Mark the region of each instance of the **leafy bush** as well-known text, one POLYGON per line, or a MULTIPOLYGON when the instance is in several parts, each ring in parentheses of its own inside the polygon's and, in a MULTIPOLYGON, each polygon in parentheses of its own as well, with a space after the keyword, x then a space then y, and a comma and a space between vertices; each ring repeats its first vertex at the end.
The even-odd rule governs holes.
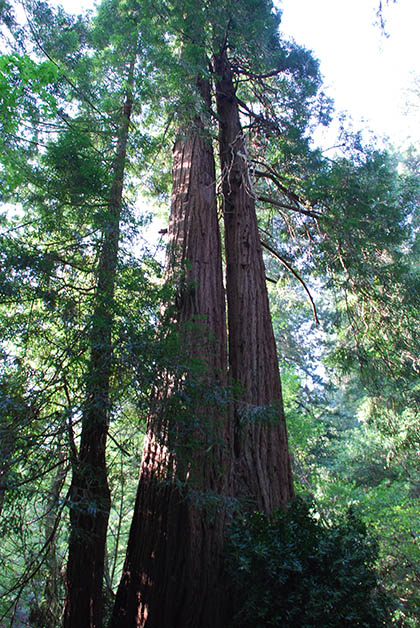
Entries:
POLYGON ((379 591, 374 565, 378 550, 376 541, 367 535, 366 528, 353 512, 349 512, 345 520, 330 526, 323 524, 313 516, 311 507, 301 500, 297 500, 287 512, 276 512, 271 520, 261 513, 254 513, 232 524, 229 541, 228 573, 232 584, 233 616, 231 627, 258 628, 274 626, 308 628, 348 627, 363 626, 371 628, 387 625, 388 608, 390 604, 384 593, 379 591))

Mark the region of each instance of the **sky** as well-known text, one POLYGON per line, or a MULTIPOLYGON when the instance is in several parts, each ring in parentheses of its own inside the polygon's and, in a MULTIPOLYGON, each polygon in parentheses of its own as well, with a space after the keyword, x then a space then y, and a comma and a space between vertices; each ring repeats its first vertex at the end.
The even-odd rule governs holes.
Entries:
POLYGON ((407 144, 407 139, 420 146, 420 42, 419 34, 420 14, 420 0, 399 0, 395 3, 391 1, 384 8, 386 36, 382 32, 376 16, 379 0, 279 0, 278 5, 283 11, 281 30, 285 35, 311 50, 319 60, 327 94, 334 99, 337 111, 348 111, 354 121, 354 128, 368 127, 379 136, 389 136, 391 142, 397 147, 407 144), (411 93, 416 77, 418 82, 419 91, 418 95, 411 93))

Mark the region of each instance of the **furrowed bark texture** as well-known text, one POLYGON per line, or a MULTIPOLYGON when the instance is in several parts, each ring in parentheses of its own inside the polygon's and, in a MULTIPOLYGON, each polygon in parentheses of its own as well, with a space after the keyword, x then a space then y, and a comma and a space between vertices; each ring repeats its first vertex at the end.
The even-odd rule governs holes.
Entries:
POLYGON ((231 383, 238 386, 234 411, 234 495, 269 515, 275 509, 286 505, 293 494, 292 476, 283 408, 279 370, 265 279, 265 270, 257 225, 254 194, 248 166, 246 147, 241 127, 234 85, 226 51, 221 52, 213 58, 213 68, 216 78, 216 100, 219 123, 219 136, 224 210, 229 343, 229 363, 231 383))
MULTIPOLYGON (((179 325, 181 342, 188 358, 201 360, 204 371, 198 378, 198 396, 183 415, 181 407, 172 405, 183 385, 168 376, 164 385, 166 392, 160 390, 155 410, 150 417, 144 449, 138 490, 125 563, 110 628, 217 628, 221 625, 219 596, 224 520, 223 500, 228 491, 229 477, 227 472, 229 439, 223 408, 217 407, 206 395, 217 384, 225 384, 226 362, 226 326, 221 264, 221 248, 217 216, 213 151, 199 120, 180 131, 173 153, 173 190, 169 231, 168 274, 177 278, 177 296, 173 318, 179 325)), ((201 91, 208 98, 208 85, 202 84, 201 91)))
MULTIPOLYGON (((113 305, 118 252, 123 183, 132 100, 128 95, 124 104, 116 153, 113 166, 113 180, 110 191, 107 225, 103 232, 103 242, 98 264, 96 295, 90 342, 90 363, 86 387, 86 403, 82 418, 82 430, 79 454, 73 464, 73 472, 70 493, 70 535, 68 560, 66 574, 66 596, 63 617, 63 628, 101 628, 103 609, 103 581, 106 538, 110 506, 110 493, 108 485, 105 455, 110 406, 109 390, 111 373, 112 347, 113 305)), ((128 83, 132 82, 132 67, 128 83)))

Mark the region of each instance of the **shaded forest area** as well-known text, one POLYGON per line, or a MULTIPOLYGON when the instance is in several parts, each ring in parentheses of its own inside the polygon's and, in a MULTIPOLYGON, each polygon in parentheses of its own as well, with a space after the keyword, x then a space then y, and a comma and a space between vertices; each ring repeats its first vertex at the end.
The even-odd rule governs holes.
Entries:
POLYGON ((1 0, 0 111, 0 538, 0 627, 24 628, 172 628, 420 626, 419 321, 420 158, 414 148, 401 153, 368 142, 343 123, 334 150, 322 151, 310 139, 318 125, 328 126, 336 114, 324 92, 319 64, 308 50, 281 37, 281 14, 269 0, 237 0, 224 6, 213 0, 103 0, 92 15, 74 16, 41 0, 17 6, 1 0), (157 218, 169 225, 157 234, 157 218))

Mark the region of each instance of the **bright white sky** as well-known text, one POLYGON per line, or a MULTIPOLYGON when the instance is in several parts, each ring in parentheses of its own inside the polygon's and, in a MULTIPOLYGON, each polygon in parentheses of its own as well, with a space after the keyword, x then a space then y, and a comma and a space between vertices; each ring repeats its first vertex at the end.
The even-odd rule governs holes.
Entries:
POLYGON ((382 34, 376 16, 379 0, 280 0, 278 5, 283 9, 282 32, 311 50, 321 63, 321 70, 325 80, 327 93, 335 100, 336 110, 349 112, 353 119, 355 130, 363 125, 368 127, 380 136, 388 135, 397 148, 409 138, 414 143, 420 146, 420 0, 397 0, 397 4, 383 0, 387 37, 382 34), (419 83, 419 95, 409 94, 416 76, 419 83), (412 105, 407 107, 408 100, 412 105))
MULTIPOLYGON (((321 70, 325 80, 327 94, 335 100, 337 111, 347 111, 353 119, 355 130, 366 126, 380 136, 387 135, 396 147, 406 143, 408 139, 420 146, 420 95, 409 94, 416 76, 420 90, 420 0, 389 0, 389 5, 383 0, 388 38, 382 34, 376 16, 379 0, 276 0, 278 5, 283 8, 282 32, 311 50, 321 63, 321 70), (411 101, 411 108, 407 108, 407 101, 411 101)), ((78 13, 93 5, 92 0, 60 0, 66 11, 78 13)), ((52 0, 53 5, 59 0, 52 0)))

